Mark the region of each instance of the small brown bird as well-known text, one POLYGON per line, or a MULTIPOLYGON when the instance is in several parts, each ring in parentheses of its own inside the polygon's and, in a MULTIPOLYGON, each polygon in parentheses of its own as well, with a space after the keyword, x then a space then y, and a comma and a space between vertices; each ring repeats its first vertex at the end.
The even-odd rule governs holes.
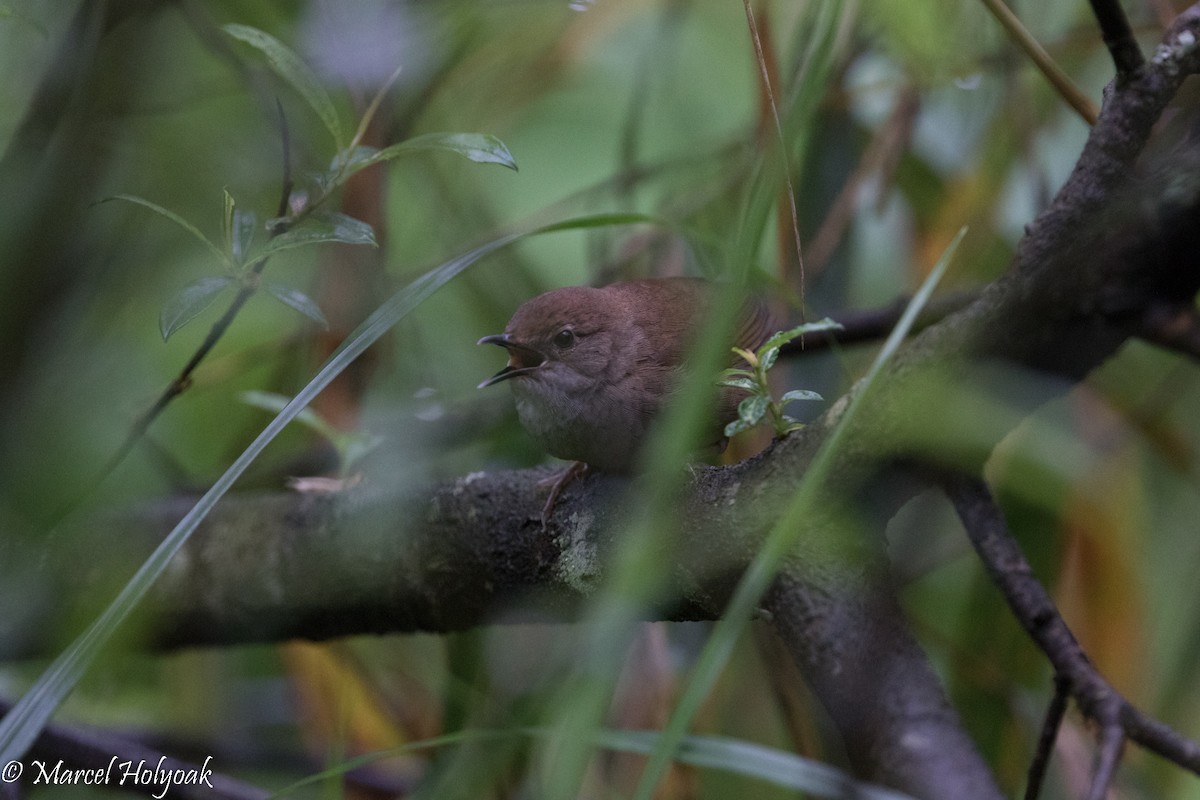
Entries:
MULTIPOLYGON (((706 319, 713 292, 707 281, 691 278, 664 278, 617 283, 601 288, 567 287, 536 296, 519 307, 502 334, 482 337, 478 342, 502 345, 509 353, 508 366, 481 384, 480 388, 509 380, 523 427, 553 456, 582 463, 601 472, 629 474, 637 466, 638 453, 655 419, 677 388, 689 349, 706 319)), ((762 303, 751 299, 741 311, 733 341, 738 347, 753 350, 773 332, 768 312, 762 303)), ((737 416, 736 407, 745 392, 726 388, 719 395, 711 438, 703 444, 723 444, 722 428, 737 416)))

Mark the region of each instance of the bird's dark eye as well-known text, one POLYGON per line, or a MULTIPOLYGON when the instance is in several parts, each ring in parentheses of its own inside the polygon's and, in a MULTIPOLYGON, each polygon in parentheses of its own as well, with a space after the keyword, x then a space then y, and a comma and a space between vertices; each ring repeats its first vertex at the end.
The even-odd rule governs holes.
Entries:
POLYGON ((560 349, 566 349, 572 346, 575 342, 576 337, 573 331, 569 329, 563 329, 556 334, 552 340, 554 345, 560 349))

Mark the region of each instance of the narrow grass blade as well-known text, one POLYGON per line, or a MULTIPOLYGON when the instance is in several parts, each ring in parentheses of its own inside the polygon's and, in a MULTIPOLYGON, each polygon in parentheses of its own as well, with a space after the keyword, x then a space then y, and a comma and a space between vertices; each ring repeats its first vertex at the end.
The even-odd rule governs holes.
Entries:
POLYGON ((817 454, 802 480, 795 497, 768 536, 762 548, 742 577, 726 610, 716 625, 695 666, 690 680, 643 774, 634 800, 649 800, 669 763, 676 754, 696 713, 716 682, 747 622, 752 618, 755 607, 773 579, 782 560, 794 544, 795 536, 804 529, 800 522, 809 513, 818 489, 827 477, 846 431, 884 366, 897 351, 943 275, 966 231, 963 227, 947 248, 908 306, 855 393, 837 425, 817 454))
MULTIPOLYGON (((910 796, 893 790, 856 780, 837 768, 774 748, 734 738, 714 736, 688 736, 681 743, 677 759, 681 763, 696 767, 714 769, 770 783, 780 787, 808 793, 814 797, 839 799, 851 797, 861 800, 913 800, 910 796)), ((345 774, 366 765, 409 753, 473 742, 492 741, 521 737, 547 739, 554 735, 550 728, 518 728, 505 730, 466 730, 414 742, 349 759, 283 788, 271 795, 272 800, 290 795, 301 789, 345 774)), ((592 738, 593 745, 609 750, 643 755, 653 753, 661 735, 655 731, 599 730, 592 738)))

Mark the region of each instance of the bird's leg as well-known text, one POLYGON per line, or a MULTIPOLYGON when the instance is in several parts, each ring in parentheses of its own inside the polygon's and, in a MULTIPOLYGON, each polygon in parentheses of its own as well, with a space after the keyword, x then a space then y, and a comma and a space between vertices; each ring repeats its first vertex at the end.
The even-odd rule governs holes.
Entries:
POLYGON ((567 485, 586 474, 589 466, 583 461, 575 461, 560 473, 539 481, 539 487, 549 487, 550 491, 541 513, 541 523, 543 529, 547 528, 549 520, 559 497, 567 485))

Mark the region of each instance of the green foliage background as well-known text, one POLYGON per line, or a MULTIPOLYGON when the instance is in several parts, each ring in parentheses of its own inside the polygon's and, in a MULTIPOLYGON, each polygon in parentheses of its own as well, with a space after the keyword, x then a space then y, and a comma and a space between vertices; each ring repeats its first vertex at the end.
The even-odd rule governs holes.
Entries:
MULTIPOLYGON (((314 66, 348 131, 394 67, 404 66, 378 117, 387 143, 445 130, 499 136, 520 165, 517 173, 443 153, 421 154, 384 165, 377 302, 428 269, 510 230, 591 213, 642 213, 671 223, 555 233, 497 252, 421 306, 387 338, 363 402, 361 429, 385 442, 372 453, 375 470, 405 485, 540 461, 502 393, 477 394, 475 384, 496 369, 496 354, 473 344, 499 330, 519 302, 545 288, 650 272, 667 262, 693 274, 740 274, 781 297, 800 295, 794 278, 781 289, 776 202, 781 166, 761 126, 756 66, 742 4, 712 0, 478 3, 125 3, 100 11, 69 1, 11 4, 0 22, 0 598, 0 651, 18 654, 36 624, 65 646, 113 596, 56 596, 42 581, 46 561, 76 560, 82 572, 113 567, 71 548, 70 525, 110 510, 208 487, 267 422, 262 410, 238 399, 250 389, 294 395, 317 364, 312 323, 262 293, 251 299, 186 392, 156 422, 147 441, 97 486, 95 481, 134 423, 204 338, 220 303, 162 343, 158 315, 182 287, 220 269, 194 238, 142 207, 96 201, 122 193, 167 207, 220 242, 225 190, 261 221, 275 215, 282 177, 276 98, 287 116, 295 177, 327 168, 335 150, 329 132, 302 97, 268 70, 261 56, 220 31, 226 22, 255 26, 285 42, 314 66)), ((970 226, 942 292, 978 286, 1002 273, 1023 228, 1070 170, 1087 130, 978 4, 943 1, 916 5, 824 1, 756 5, 776 57, 785 133, 806 246, 903 96, 918 102, 910 139, 890 171, 870 168, 839 248, 805 284, 810 319, 911 294, 961 226, 970 226)), ((1079 389, 1018 426, 988 465, 1023 545, 1099 666, 1142 707, 1197 737, 1200 601, 1191 589, 1200 558, 1197 537, 1195 368, 1134 342, 1079 389)), ((468 726, 535 725, 570 714, 563 666, 587 638, 577 630, 503 627, 456 636, 343 642, 313 675, 297 653, 262 647, 150 657, 115 654, 95 665, 59 719, 139 730, 223 753, 222 768, 265 786, 281 788, 365 741, 382 747, 468 726), (323 726, 306 689, 321 682, 344 693, 344 720, 323 726), (564 656, 527 664, 520 652, 541 645, 564 656), (353 702, 364 684, 375 702, 353 702), (301 767, 279 754, 307 753, 301 767)), ((892 521, 890 545, 916 627, 976 740, 1010 794, 1020 787, 1049 687, 1049 672, 988 584, 943 501, 922 495, 892 521)), ((694 727, 838 762, 837 754, 799 746, 771 688, 754 637, 744 637, 694 727)), ((522 738, 478 752, 478 743, 428 754, 397 769, 427 776, 423 791, 505 796, 553 781, 550 745, 522 738)), ((1112 69, 1084 1, 1014 7, 1064 69, 1096 100, 1112 69)), ((865 346, 789 362, 786 384, 837 398, 868 366, 876 349, 865 346)), ((1121 774, 1122 797, 1199 798, 1198 782, 1132 751, 1121 774)), ((320 440, 293 425, 241 482, 240 489, 273 488, 320 440)), ((280 253, 266 276, 323 299, 318 275, 342 253, 323 246, 280 253)), ((1071 797, 1087 767, 1087 727, 1071 718, 1047 797, 1071 797)), ((705 769, 674 796, 795 796, 719 769, 705 769)), ((668 685, 685 676, 704 640, 699 626, 674 626, 665 635, 668 685)), ((45 665, 33 658, 0 666, 0 697, 16 698, 45 665)), ((959 414, 1003 419, 1001 403, 981 400, 959 414)), ((1133 14, 1149 45, 1159 35, 1148 7, 1133 14)), ((808 709, 809 733, 823 728, 819 710, 808 709)), ((106 575, 114 593, 132 573, 106 575)))

